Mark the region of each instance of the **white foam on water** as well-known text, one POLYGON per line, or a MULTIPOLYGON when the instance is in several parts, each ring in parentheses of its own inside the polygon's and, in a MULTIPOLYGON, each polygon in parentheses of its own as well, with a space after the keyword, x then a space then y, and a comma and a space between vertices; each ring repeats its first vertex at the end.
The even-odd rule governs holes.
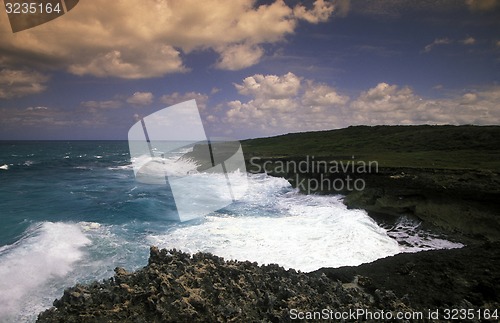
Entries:
POLYGON ((96 222, 80 222, 78 223, 84 231, 89 231, 96 230, 101 228, 101 224, 96 222))
POLYGON ((86 283, 96 280, 108 279, 113 276, 113 269, 118 266, 124 267, 130 270, 134 270, 146 264, 149 246, 145 244, 144 238, 140 236, 130 236, 127 225, 106 225, 96 222, 62 223, 45 222, 30 227, 22 239, 11 245, 0 247, 0 322, 34 322, 40 312, 52 306, 54 299, 62 297, 64 289, 73 286, 77 283, 86 283))
POLYGON ((27 167, 34 165, 32 164, 36 164, 36 162, 31 160, 26 160, 23 164, 23 166, 29 166, 27 167))
POLYGON ((80 249, 91 243, 77 224, 44 222, 30 227, 25 236, 14 244, 0 247, 0 319, 8 322, 21 321, 27 321, 29 317, 45 308, 40 302, 39 298, 33 296, 45 284, 52 279, 62 277, 68 274, 76 263, 85 255, 80 249))
MULTIPOLYGON (((459 243, 451 242, 418 228, 419 224, 402 219, 397 225, 389 230, 382 228, 363 210, 349 210, 342 202, 342 196, 322 195, 303 195, 292 189, 285 179, 272 177, 262 174, 248 174, 248 190, 237 202, 200 220, 181 224, 173 227, 163 234, 150 234, 147 238, 150 243, 163 248, 174 248, 193 253, 200 251, 209 252, 227 259, 248 260, 263 264, 276 263, 287 268, 293 268, 308 272, 324 267, 337 267, 349 265, 357 265, 403 252, 415 252, 423 250, 464 247, 459 243)), ((238 182, 237 177, 231 183, 237 190, 238 182)), ((207 176, 201 173, 197 176, 207 176)))
POLYGON ((107 167, 108 170, 132 170, 133 168, 133 164, 127 164, 125 165, 115 166, 107 167))
POLYGON ((87 170, 91 170, 94 168, 87 166, 76 166, 72 168, 75 168, 73 169, 87 170))
POLYGON ((170 177, 169 182, 178 212, 178 216, 174 215, 174 219, 185 221, 202 217, 212 212, 230 205, 233 201, 241 198, 246 193, 247 179, 247 174, 237 171, 224 174, 221 166, 214 173, 191 173, 190 176, 176 177, 170 177))
MULTIPOLYGON (((113 276, 113 269, 118 266, 124 267, 130 270, 143 266, 147 263, 148 250, 149 246, 144 243, 144 238, 140 235, 135 235, 128 230, 128 226, 132 226, 137 225, 133 223, 122 225, 106 225, 95 222, 78 222, 79 225, 92 242, 92 244, 86 247, 87 257, 80 262, 78 266, 72 274, 78 281, 100 280, 113 276)), ((68 284, 67 287, 75 284, 68 284)))
POLYGON ((304 195, 292 190, 287 180, 261 175, 250 175, 248 193, 237 203, 226 209, 226 214, 218 213, 207 217, 197 224, 178 225, 165 234, 148 236, 150 242, 161 247, 174 248, 190 252, 205 251, 230 259, 255 261, 261 264, 277 263, 287 268, 293 268, 308 272, 323 267, 337 267, 345 265, 357 265, 401 252, 400 246, 363 211, 347 209, 338 196, 326 196, 304 195))
POLYGON ((462 243, 449 241, 437 234, 428 231, 421 228, 421 222, 417 220, 402 216, 393 227, 388 229, 388 235, 397 240, 402 246, 404 252, 416 252, 424 250, 443 249, 453 249, 465 247, 462 243))
MULTIPOLYGON (((149 155, 142 155, 132 158, 132 164, 123 166, 114 167, 114 169, 120 169, 117 167, 122 167, 121 169, 136 169, 136 171, 140 170, 148 174, 157 175, 161 177, 168 176, 185 176, 188 174, 197 173, 196 169, 199 165, 191 159, 183 158, 178 154, 161 157, 152 157, 149 155)), ((113 169, 112 167, 107 169, 113 169)))
POLYGON ((324 214, 305 217, 287 216, 274 218, 268 217, 222 217, 210 216, 202 225, 186 227, 172 231, 167 235, 149 237, 153 243, 162 247, 175 248, 193 253, 199 251, 209 252, 230 259, 257 261, 261 264, 277 263, 282 266, 301 270, 306 272, 315 270, 322 267, 337 267, 347 265, 356 265, 400 252, 397 242, 377 230, 376 225, 368 222, 364 223, 355 220, 341 219, 324 214))

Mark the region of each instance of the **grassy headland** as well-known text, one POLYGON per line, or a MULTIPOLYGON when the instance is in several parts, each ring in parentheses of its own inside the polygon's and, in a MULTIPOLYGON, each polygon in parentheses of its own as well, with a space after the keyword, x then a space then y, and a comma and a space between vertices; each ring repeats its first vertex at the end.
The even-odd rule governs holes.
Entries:
POLYGON ((318 159, 323 158, 341 160, 350 160, 354 156, 355 160, 377 161, 381 167, 443 168, 452 169, 480 169, 500 171, 500 126, 436 126, 423 125, 419 126, 356 126, 335 130, 286 134, 268 138, 249 139, 242 142, 244 153, 248 158, 255 156, 266 158, 299 158, 307 155, 314 156, 318 159))

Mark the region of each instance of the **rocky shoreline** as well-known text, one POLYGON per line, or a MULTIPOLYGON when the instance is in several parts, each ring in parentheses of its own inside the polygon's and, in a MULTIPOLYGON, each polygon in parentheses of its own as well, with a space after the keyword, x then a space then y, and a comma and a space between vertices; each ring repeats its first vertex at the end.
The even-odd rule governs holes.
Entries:
MULTIPOLYGON (((152 246, 148 265, 132 274, 121 268, 116 268, 114 277, 104 281, 68 288, 62 297, 54 302, 54 307, 40 314, 37 322, 273 322, 312 321, 307 318, 339 320, 334 315, 350 314, 344 321, 369 320, 379 314, 377 321, 434 321, 447 319, 449 315, 470 309, 471 321, 481 322, 495 320, 500 314, 500 245, 498 237, 498 207, 495 203, 497 178, 483 173, 430 170, 430 174, 409 169, 383 169, 374 174, 362 174, 367 186, 363 192, 347 192, 346 203, 352 207, 365 207, 375 218, 394 217, 406 212, 445 230, 448 235, 454 233, 467 241, 467 246, 460 249, 427 251, 416 253, 400 254, 355 267, 325 268, 309 273, 286 270, 276 265, 260 266, 253 262, 228 261, 207 253, 191 255, 174 250, 160 250, 152 246), (395 315, 399 312, 408 315, 423 315, 415 319, 398 320, 381 315, 395 315), (428 212, 428 218, 422 216, 424 210, 432 210, 431 204, 441 205, 434 213, 428 212), (472 205, 484 205, 485 216, 473 209, 472 205), (476 179, 463 187, 463 177, 476 179), (489 221, 475 221, 482 216, 489 221)), ((295 174, 277 174, 270 171, 271 175, 287 177, 295 174)))
MULTIPOLYGON (((228 261, 207 253, 190 255, 174 250, 160 250, 152 246, 148 266, 132 273, 117 267, 114 277, 105 281, 71 287, 54 303, 54 307, 40 314, 37 322, 278 322, 307 321, 311 318, 335 321, 450 321, 454 320, 480 322, 498 321, 500 313, 500 175, 498 167, 475 169, 440 167, 391 167, 385 164, 370 172, 348 169, 338 173, 310 166, 306 172, 281 169, 278 162, 300 162, 303 157, 279 156, 275 148, 288 142, 295 147, 310 147, 311 152, 328 150, 321 144, 340 143, 354 135, 366 133, 355 141, 364 143, 374 136, 381 142, 381 132, 387 132, 387 143, 398 149, 407 146, 407 136, 429 132, 414 149, 424 151, 437 134, 450 132, 447 141, 434 141, 435 149, 449 149, 456 140, 456 149, 464 148, 464 138, 471 142, 482 129, 472 127, 450 128, 414 127, 415 130, 399 127, 364 127, 321 133, 286 135, 282 138, 258 139, 252 147, 263 147, 275 154, 254 154, 251 149, 246 150, 247 172, 263 172, 288 179, 293 186, 306 193, 345 195, 344 203, 351 208, 365 209, 378 223, 391 222, 405 214, 419 219, 427 226, 453 236, 466 244, 465 248, 400 254, 355 267, 325 268, 309 273, 286 270, 276 265, 260 266, 252 262, 228 261), (360 179, 364 185, 362 190, 334 189, 319 186, 320 180, 330 184, 337 180, 344 181, 360 179), (407 317, 403 320, 379 315, 397 312, 422 316, 407 317), (257 163, 250 159, 260 155, 257 163), (463 137, 467 130, 472 136, 463 137), (353 311, 362 316, 352 316, 353 311)), ((478 158, 484 161, 484 156, 494 156, 492 149, 498 150, 496 135, 499 129, 491 128, 492 135, 479 142, 472 142, 467 146, 474 147, 485 143, 478 158)), ((326 161, 347 160, 352 156, 335 155, 321 157, 326 161)), ((371 145, 373 151, 387 145, 383 142, 371 145)), ((463 156, 475 156, 466 149, 463 156)))
POLYGON ((228 261, 207 253, 188 254, 174 250, 160 250, 152 246, 148 265, 132 274, 121 268, 116 268, 114 277, 107 280, 86 285, 80 285, 67 289, 62 297, 54 302, 54 307, 40 314, 36 322, 276 322, 309 321, 313 318, 329 319, 339 322, 339 315, 345 315, 345 321, 363 321, 378 317, 385 321, 430 321, 446 319, 452 310, 471 309, 475 316, 468 321, 484 321, 484 314, 492 319, 500 315, 500 273, 497 269, 500 265, 500 245, 496 243, 478 246, 471 246, 460 249, 431 251, 414 254, 401 254, 356 267, 326 268, 310 273, 304 273, 274 265, 260 266, 253 262, 228 261), (396 320, 393 316, 399 312, 407 316, 407 320, 396 320), (440 316, 431 316, 431 312, 440 316))

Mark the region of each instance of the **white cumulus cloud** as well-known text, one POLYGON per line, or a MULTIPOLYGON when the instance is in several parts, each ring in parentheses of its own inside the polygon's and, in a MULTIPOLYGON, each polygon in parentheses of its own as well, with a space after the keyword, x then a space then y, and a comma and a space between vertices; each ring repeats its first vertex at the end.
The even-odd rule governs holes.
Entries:
POLYGON ((234 100, 226 103, 225 114, 219 119, 212 116, 211 121, 218 120, 243 137, 274 135, 283 133, 341 128, 351 125, 438 124, 471 124, 484 125, 500 123, 500 85, 452 95, 444 98, 427 98, 419 95, 410 87, 382 82, 361 92, 356 96, 351 98, 330 85, 302 78, 292 73, 281 75, 255 75, 245 78, 241 84, 234 84, 239 93, 248 97, 248 100, 234 100))
POLYGON ((46 84, 49 79, 49 77, 36 71, 20 70, 4 68, 0 70, 0 98, 7 99, 35 94, 43 92, 47 88, 46 84))
POLYGON ((91 109, 101 109, 106 110, 111 109, 115 109, 119 108, 122 104, 120 101, 116 100, 95 101, 94 101, 93 100, 91 101, 87 101, 81 102, 81 106, 91 109))
MULTIPOLYGON (((302 5, 297 5, 294 9, 294 15, 298 18, 303 19, 309 22, 314 24, 327 21, 332 14, 334 10, 334 5, 332 2, 321 0, 316 0, 313 5, 312 10, 308 10, 302 5)), ((345 9, 345 5, 343 2, 344 7, 345 9)))
POLYGON ((272 75, 266 75, 258 74, 245 78, 242 84, 234 84, 240 94, 252 96, 258 99, 273 99, 288 98, 297 95, 301 85, 301 79, 294 74, 290 72, 282 76, 272 75))
POLYGON ((430 52, 431 50, 437 46, 446 45, 453 43, 453 42, 451 39, 447 38, 440 38, 436 39, 431 43, 425 46, 423 51, 426 53, 430 52))
POLYGON ((461 41, 464 45, 474 45, 476 43, 476 39, 474 37, 468 36, 470 37, 467 37, 461 41))
POLYGON ((227 70, 238 70, 257 64, 260 60, 264 53, 264 51, 261 46, 246 44, 237 44, 235 45, 229 45, 217 50, 220 54, 220 58, 216 65, 217 68, 227 70))
POLYGON ((151 44, 146 52, 141 48, 114 50, 107 52, 101 53, 94 57, 90 57, 80 62, 70 63, 68 67, 68 71, 77 75, 84 75, 89 74, 100 77, 113 76, 129 79, 135 79, 147 77, 159 77, 166 73, 179 72, 184 72, 188 70, 183 66, 180 56, 180 53, 171 46, 163 45, 160 46, 151 44))
POLYGON ((150 92, 136 92, 126 100, 129 103, 136 106, 143 106, 151 104, 153 101, 154 95, 150 92))
POLYGON ((0 19, 0 31, 2 38, 0 45, 0 60, 11 66, 19 64, 63 69, 77 75, 91 75, 99 77, 115 77, 133 79, 157 77, 172 73, 181 73, 190 70, 183 64, 182 55, 197 50, 213 50, 221 56, 214 63, 216 68, 232 70, 242 69, 258 63, 264 55, 263 45, 283 41, 287 35, 293 34, 299 21, 304 20, 314 23, 326 21, 331 15, 333 10, 331 3, 323 0, 316 0, 308 10, 299 4, 294 8, 281 0, 276 0, 268 4, 259 4, 254 0, 235 0, 228 2, 224 0, 144 0, 132 4, 127 0, 94 0, 80 2, 73 10, 61 17, 50 22, 14 35, 11 31, 7 19, 0 19))
POLYGON ((306 107, 311 106, 340 106, 345 105, 349 101, 349 97, 344 95, 339 94, 335 89, 325 84, 316 84, 312 81, 308 80, 305 92, 302 96, 301 101, 302 105, 306 107))
POLYGON ((235 100, 228 102, 226 111, 222 121, 231 126, 236 130, 244 133, 255 130, 263 134, 275 134, 285 132, 294 132, 315 129, 331 129, 340 123, 339 116, 343 113, 339 113, 348 101, 348 97, 337 92, 333 87, 310 80, 306 80, 290 72, 283 75, 264 75, 258 74, 245 78, 241 84, 235 84, 235 87, 240 94, 249 97, 248 101, 235 100))
POLYGON ((209 96, 198 92, 187 92, 182 94, 178 92, 173 93, 164 95, 160 97, 160 102, 170 106, 176 104, 186 101, 190 100, 195 99, 198 107, 201 111, 205 110, 209 96))

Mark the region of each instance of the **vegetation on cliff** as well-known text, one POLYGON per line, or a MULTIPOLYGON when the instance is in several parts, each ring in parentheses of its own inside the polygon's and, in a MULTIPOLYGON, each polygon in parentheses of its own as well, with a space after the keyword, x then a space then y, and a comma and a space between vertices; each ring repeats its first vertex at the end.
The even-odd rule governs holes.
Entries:
POLYGON ((335 130, 287 134, 268 138, 249 139, 242 142, 244 152, 249 160, 253 155, 262 158, 302 158, 307 155, 322 158, 341 160, 349 160, 354 156, 355 160, 377 161, 380 167, 446 168, 457 169, 478 169, 500 171, 500 126, 474 126, 470 125, 460 126, 437 126, 424 125, 420 126, 352 126, 347 128, 335 130))

